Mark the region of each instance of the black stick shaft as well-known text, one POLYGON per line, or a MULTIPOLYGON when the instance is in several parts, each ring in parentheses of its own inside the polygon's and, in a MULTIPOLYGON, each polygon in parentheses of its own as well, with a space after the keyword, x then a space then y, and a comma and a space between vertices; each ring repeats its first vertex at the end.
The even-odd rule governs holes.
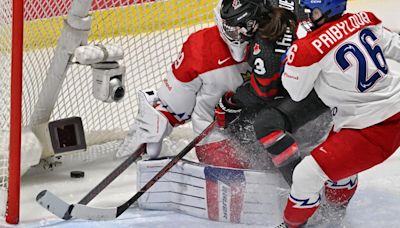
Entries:
POLYGON ((139 148, 124 161, 117 167, 106 177, 98 184, 88 193, 77 203, 80 204, 86 205, 111 183, 123 172, 133 163, 144 153, 145 149, 145 144, 142 144, 139 148))
POLYGON ((163 176, 181 159, 199 142, 203 139, 209 134, 216 124, 216 121, 214 121, 199 135, 194 139, 178 154, 162 169, 145 185, 132 197, 125 203, 118 207, 116 217, 120 215, 125 211, 139 198, 151 187, 163 176))

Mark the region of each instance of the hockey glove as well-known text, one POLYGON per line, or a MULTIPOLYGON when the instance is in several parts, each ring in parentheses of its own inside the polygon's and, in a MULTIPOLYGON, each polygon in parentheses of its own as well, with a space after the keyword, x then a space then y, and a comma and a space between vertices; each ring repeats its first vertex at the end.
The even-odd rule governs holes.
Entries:
POLYGON ((121 157, 126 156, 134 152, 142 144, 146 143, 146 151, 148 155, 152 158, 157 158, 161 150, 162 142, 163 138, 167 136, 171 133, 173 126, 169 122, 167 118, 160 112, 153 107, 158 99, 155 91, 139 91, 138 94, 139 108, 138 113, 132 126, 130 126, 129 132, 125 138, 123 143, 118 150, 116 156, 121 157))
POLYGON ((217 121, 218 125, 222 128, 227 128, 229 125, 231 123, 238 119, 241 111, 242 109, 241 105, 233 101, 232 96, 233 98, 234 92, 230 91, 225 93, 219 101, 215 108, 215 118, 217 121))

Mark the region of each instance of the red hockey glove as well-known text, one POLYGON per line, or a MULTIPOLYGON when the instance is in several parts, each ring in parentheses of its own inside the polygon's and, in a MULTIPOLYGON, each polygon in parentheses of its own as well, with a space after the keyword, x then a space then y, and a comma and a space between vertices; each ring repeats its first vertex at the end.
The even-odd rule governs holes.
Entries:
POLYGON ((215 120, 216 118, 218 124, 221 128, 225 128, 231 123, 238 119, 240 113, 242 109, 240 105, 234 102, 232 99, 234 92, 230 91, 225 93, 219 101, 215 108, 215 120))

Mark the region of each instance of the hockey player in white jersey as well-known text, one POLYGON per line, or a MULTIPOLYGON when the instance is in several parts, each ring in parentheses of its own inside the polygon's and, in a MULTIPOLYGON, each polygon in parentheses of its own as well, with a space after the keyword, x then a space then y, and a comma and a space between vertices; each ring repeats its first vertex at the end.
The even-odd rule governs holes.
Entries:
MULTIPOLYGON (((134 151, 143 143, 147 143, 147 153, 153 158, 158 156, 160 152, 162 139, 171 133, 173 126, 177 126, 191 120, 195 134, 202 132, 214 119, 214 107, 226 91, 234 91, 244 82, 244 78, 250 73, 250 67, 245 60, 248 42, 257 28, 257 19, 262 19, 269 10, 270 5, 268 0, 222 0, 215 10, 217 26, 201 30, 190 35, 183 45, 181 53, 177 59, 171 66, 160 88, 156 91, 147 91, 139 92, 139 113, 126 138, 123 145, 118 151, 117 156, 123 156, 134 151), (223 18, 228 16, 236 18, 241 25, 232 30, 223 23, 223 18)), ((235 149, 221 132, 214 131, 196 147, 197 158, 202 162, 214 165, 241 168, 245 167, 235 154, 235 149)))
POLYGON ((351 13, 344 14, 347 0, 300 0, 307 10, 310 17, 310 30, 299 32, 299 38, 291 47, 287 56, 287 61, 282 77, 283 84, 293 100, 300 101, 305 98, 313 88, 324 103, 330 107, 333 115, 334 127, 327 139, 312 151, 310 156, 305 157, 295 169, 293 175, 293 182, 289 198, 284 212, 284 223, 279 227, 299 227, 305 224, 318 208, 321 200, 320 194, 325 182, 329 179, 333 180, 332 185, 347 185, 349 190, 343 190, 341 197, 333 198, 331 202, 338 206, 347 204, 354 193, 356 182, 340 183, 334 182, 356 174, 379 164, 393 154, 400 145, 400 75, 390 71, 385 58, 390 58, 400 62, 400 36, 384 28, 381 21, 372 13, 368 12, 351 13))

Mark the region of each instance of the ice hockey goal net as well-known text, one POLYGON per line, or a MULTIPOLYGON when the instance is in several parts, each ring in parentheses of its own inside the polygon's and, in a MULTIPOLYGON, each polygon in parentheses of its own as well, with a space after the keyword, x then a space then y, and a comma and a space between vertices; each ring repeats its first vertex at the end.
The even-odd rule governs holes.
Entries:
POLYGON ((19 223, 19 166, 20 128, 32 124, 32 114, 41 116, 42 110, 34 110, 53 59, 55 49, 67 15, 72 5, 77 1, 89 5, 92 20, 88 43, 112 43, 122 47, 125 52, 123 62, 126 67, 126 94, 123 100, 117 103, 105 103, 95 99, 91 93, 92 77, 90 68, 70 63, 68 70, 58 95, 53 98, 57 100, 51 111, 49 121, 78 116, 82 119, 84 130, 88 142, 93 141, 86 151, 81 152, 82 159, 91 160, 111 151, 115 151, 136 114, 136 90, 157 87, 171 63, 177 56, 183 42, 191 32, 213 24, 213 8, 217 1, 212 0, 70 0, 0 0, 0 113, 1 111, 0 124, 2 135, 0 141, 2 152, 0 163, 0 211, 8 223, 19 223), (23 56, 18 55, 18 47, 23 40, 23 56), (22 86, 19 82, 19 71, 22 71, 22 86), (10 131, 15 133, 10 140, 8 136, 10 131), (24 30, 17 26, 23 24, 24 30), (21 100, 23 107, 18 107, 21 100), (9 156, 8 148, 12 149, 9 156))

